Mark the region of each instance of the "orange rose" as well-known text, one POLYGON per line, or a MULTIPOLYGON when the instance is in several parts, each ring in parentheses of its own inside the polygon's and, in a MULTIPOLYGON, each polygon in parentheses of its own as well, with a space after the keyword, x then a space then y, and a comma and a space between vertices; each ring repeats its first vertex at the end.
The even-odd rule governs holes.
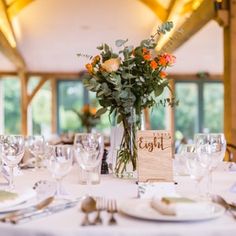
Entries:
POLYGON ((162 55, 159 59, 158 63, 160 63, 158 64, 164 67, 167 65, 167 62, 165 57, 163 56, 162 55))
POLYGON ((148 53, 148 52, 147 48, 142 48, 142 53, 144 54, 148 53))
POLYGON ((166 78, 167 74, 165 71, 161 71, 160 74, 159 74, 162 79, 166 78))
POLYGON ((150 51, 145 48, 143 48, 142 51, 144 60, 150 60, 151 59, 151 55, 150 51))
POLYGON ((166 53, 165 53, 159 57, 159 64, 164 67, 166 66, 170 66, 174 64, 176 59, 176 57, 170 54, 166 53))
POLYGON ((90 108, 89 104, 85 104, 82 109, 83 112, 85 113, 89 113, 90 109, 90 108))
POLYGON ((92 64, 89 64, 89 63, 85 65, 86 68, 89 73, 92 74, 93 72, 93 68, 92 64))
POLYGON ((146 60, 150 60, 151 58, 151 54, 149 53, 144 55, 143 54, 143 58, 146 60))
POLYGON ((91 114, 95 115, 96 113, 96 107, 95 109, 94 107, 90 109, 91 114))
POLYGON ((92 61, 92 65, 93 65, 97 64, 100 60, 100 56, 99 55, 95 55, 97 56, 93 57, 92 61))
POLYGON ((155 60, 152 60, 150 63, 151 68, 154 70, 158 67, 158 65, 155 60))

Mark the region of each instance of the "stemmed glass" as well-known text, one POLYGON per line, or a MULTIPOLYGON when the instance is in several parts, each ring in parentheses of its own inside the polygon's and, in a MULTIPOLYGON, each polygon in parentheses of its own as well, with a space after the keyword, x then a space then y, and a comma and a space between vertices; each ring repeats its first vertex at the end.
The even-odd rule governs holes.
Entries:
POLYGON ((204 164, 203 160, 197 154, 195 145, 185 145, 183 149, 182 150, 181 154, 185 156, 186 160, 186 164, 191 178, 196 181, 196 188, 198 197, 202 197, 199 195, 201 195, 200 186, 201 182, 203 179, 207 174, 207 168, 204 164))
POLYGON ((47 155, 50 155, 51 150, 50 145, 48 145, 45 141, 44 137, 40 135, 35 135, 33 136, 29 136, 27 139, 27 145, 30 152, 31 153, 34 155, 35 159, 35 167, 39 169, 41 167, 43 167, 43 162, 47 155))
POLYGON ((211 134, 196 134, 194 140, 195 140, 196 148, 199 158, 203 159, 204 166, 208 168, 208 178, 207 195, 211 194, 212 180, 212 173, 221 161, 223 161, 226 149, 226 141, 223 133, 213 133, 211 134))
POLYGON ((87 175, 86 181, 88 185, 91 183, 90 173, 97 167, 98 167, 102 159, 104 148, 104 144, 103 135, 99 133, 81 133, 75 135, 74 144, 75 149, 75 153, 77 161, 81 167, 82 169, 86 171, 87 175))
POLYGON ((214 171, 219 164, 219 163, 223 161, 225 155, 226 149, 226 142, 225 137, 223 133, 211 133, 210 135, 209 133, 209 138, 211 147, 211 151, 212 155, 211 154, 212 160, 210 168, 211 171, 214 171))
POLYGON ((55 145, 54 147, 53 145, 53 150, 48 160, 48 168, 52 174, 54 179, 56 180, 57 184, 56 194, 55 195, 59 198, 65 195, 62 190, 62 181, 65 176, 69 173, 72 168, 73 163, 74 151, 73 146, 69 145, 55 145))
POLYGON ((25 144, 24 137, 20 135, 7 135, 6 137, 5 135, 0 144, 0 151, 3 162, 9 167, 9 176, 10 174, 9 183, 9 188, 10 190, 14 190, 14 172, 13 174, 14 169, 19 163, 23 157, 25 149, 25 144))

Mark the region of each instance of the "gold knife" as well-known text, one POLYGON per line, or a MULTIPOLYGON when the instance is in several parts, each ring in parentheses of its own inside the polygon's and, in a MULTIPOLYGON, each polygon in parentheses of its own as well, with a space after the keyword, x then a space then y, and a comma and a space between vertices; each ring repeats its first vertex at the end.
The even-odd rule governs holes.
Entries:
POLYGON ((34 206, 27 208, 28 209, 18 210, 8 214, 1 218, 0 219, 1 222, 8 222, 13 220, 18 217, 31 212, 35 212, 47 207, 49 205, 53 202, 54 198, 53 196, 52 196, 45 199, 34 206))

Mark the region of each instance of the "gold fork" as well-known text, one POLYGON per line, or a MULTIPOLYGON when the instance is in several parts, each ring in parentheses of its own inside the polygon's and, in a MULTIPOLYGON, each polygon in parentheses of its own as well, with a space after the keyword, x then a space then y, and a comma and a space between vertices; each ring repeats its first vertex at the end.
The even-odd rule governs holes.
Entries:
POLYGON ((96 206, 97 214, 93 222, 94 225, 102 224, 103 222, 101 217, 101 213, 100 215, 101 211, 102 211, 106 209, 106 201, 104 197, 100 197, 96 199, 96 206))
POLYGON ((116 200, 112 199, 114 200, 108 200, 107 205, 107 212, 110 213, 110 218, 108 222, 109 225, 116 225, 117 223, 116 218, 115 220, 114 214, 117 213, 117 205, 116 200))

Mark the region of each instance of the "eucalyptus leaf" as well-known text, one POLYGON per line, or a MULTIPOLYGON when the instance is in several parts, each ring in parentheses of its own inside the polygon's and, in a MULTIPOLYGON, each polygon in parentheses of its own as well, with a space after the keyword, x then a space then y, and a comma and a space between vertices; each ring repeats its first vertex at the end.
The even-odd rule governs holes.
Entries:
POLYGON ((157 86, 155 89, 154 93, 156 97, 160 96, 163 92, 164 88, 161 86, 157 86))
POLYGON ((123 46, 128 40, 127 38, 126 40, 118 39, 120 40, 116 40, 115 43, 116 46, 119 47, 123 46))
POLYGON ((103 48, 103 45, 101 45, 96 48, 99 50, 103 50, 104 46, 103 48))
POLYGON ((99 117, 105 113, 106 113, 107 109, 108 108, 99 108, 101 109, 97 110, 96 115, 96 117, 99 117))

